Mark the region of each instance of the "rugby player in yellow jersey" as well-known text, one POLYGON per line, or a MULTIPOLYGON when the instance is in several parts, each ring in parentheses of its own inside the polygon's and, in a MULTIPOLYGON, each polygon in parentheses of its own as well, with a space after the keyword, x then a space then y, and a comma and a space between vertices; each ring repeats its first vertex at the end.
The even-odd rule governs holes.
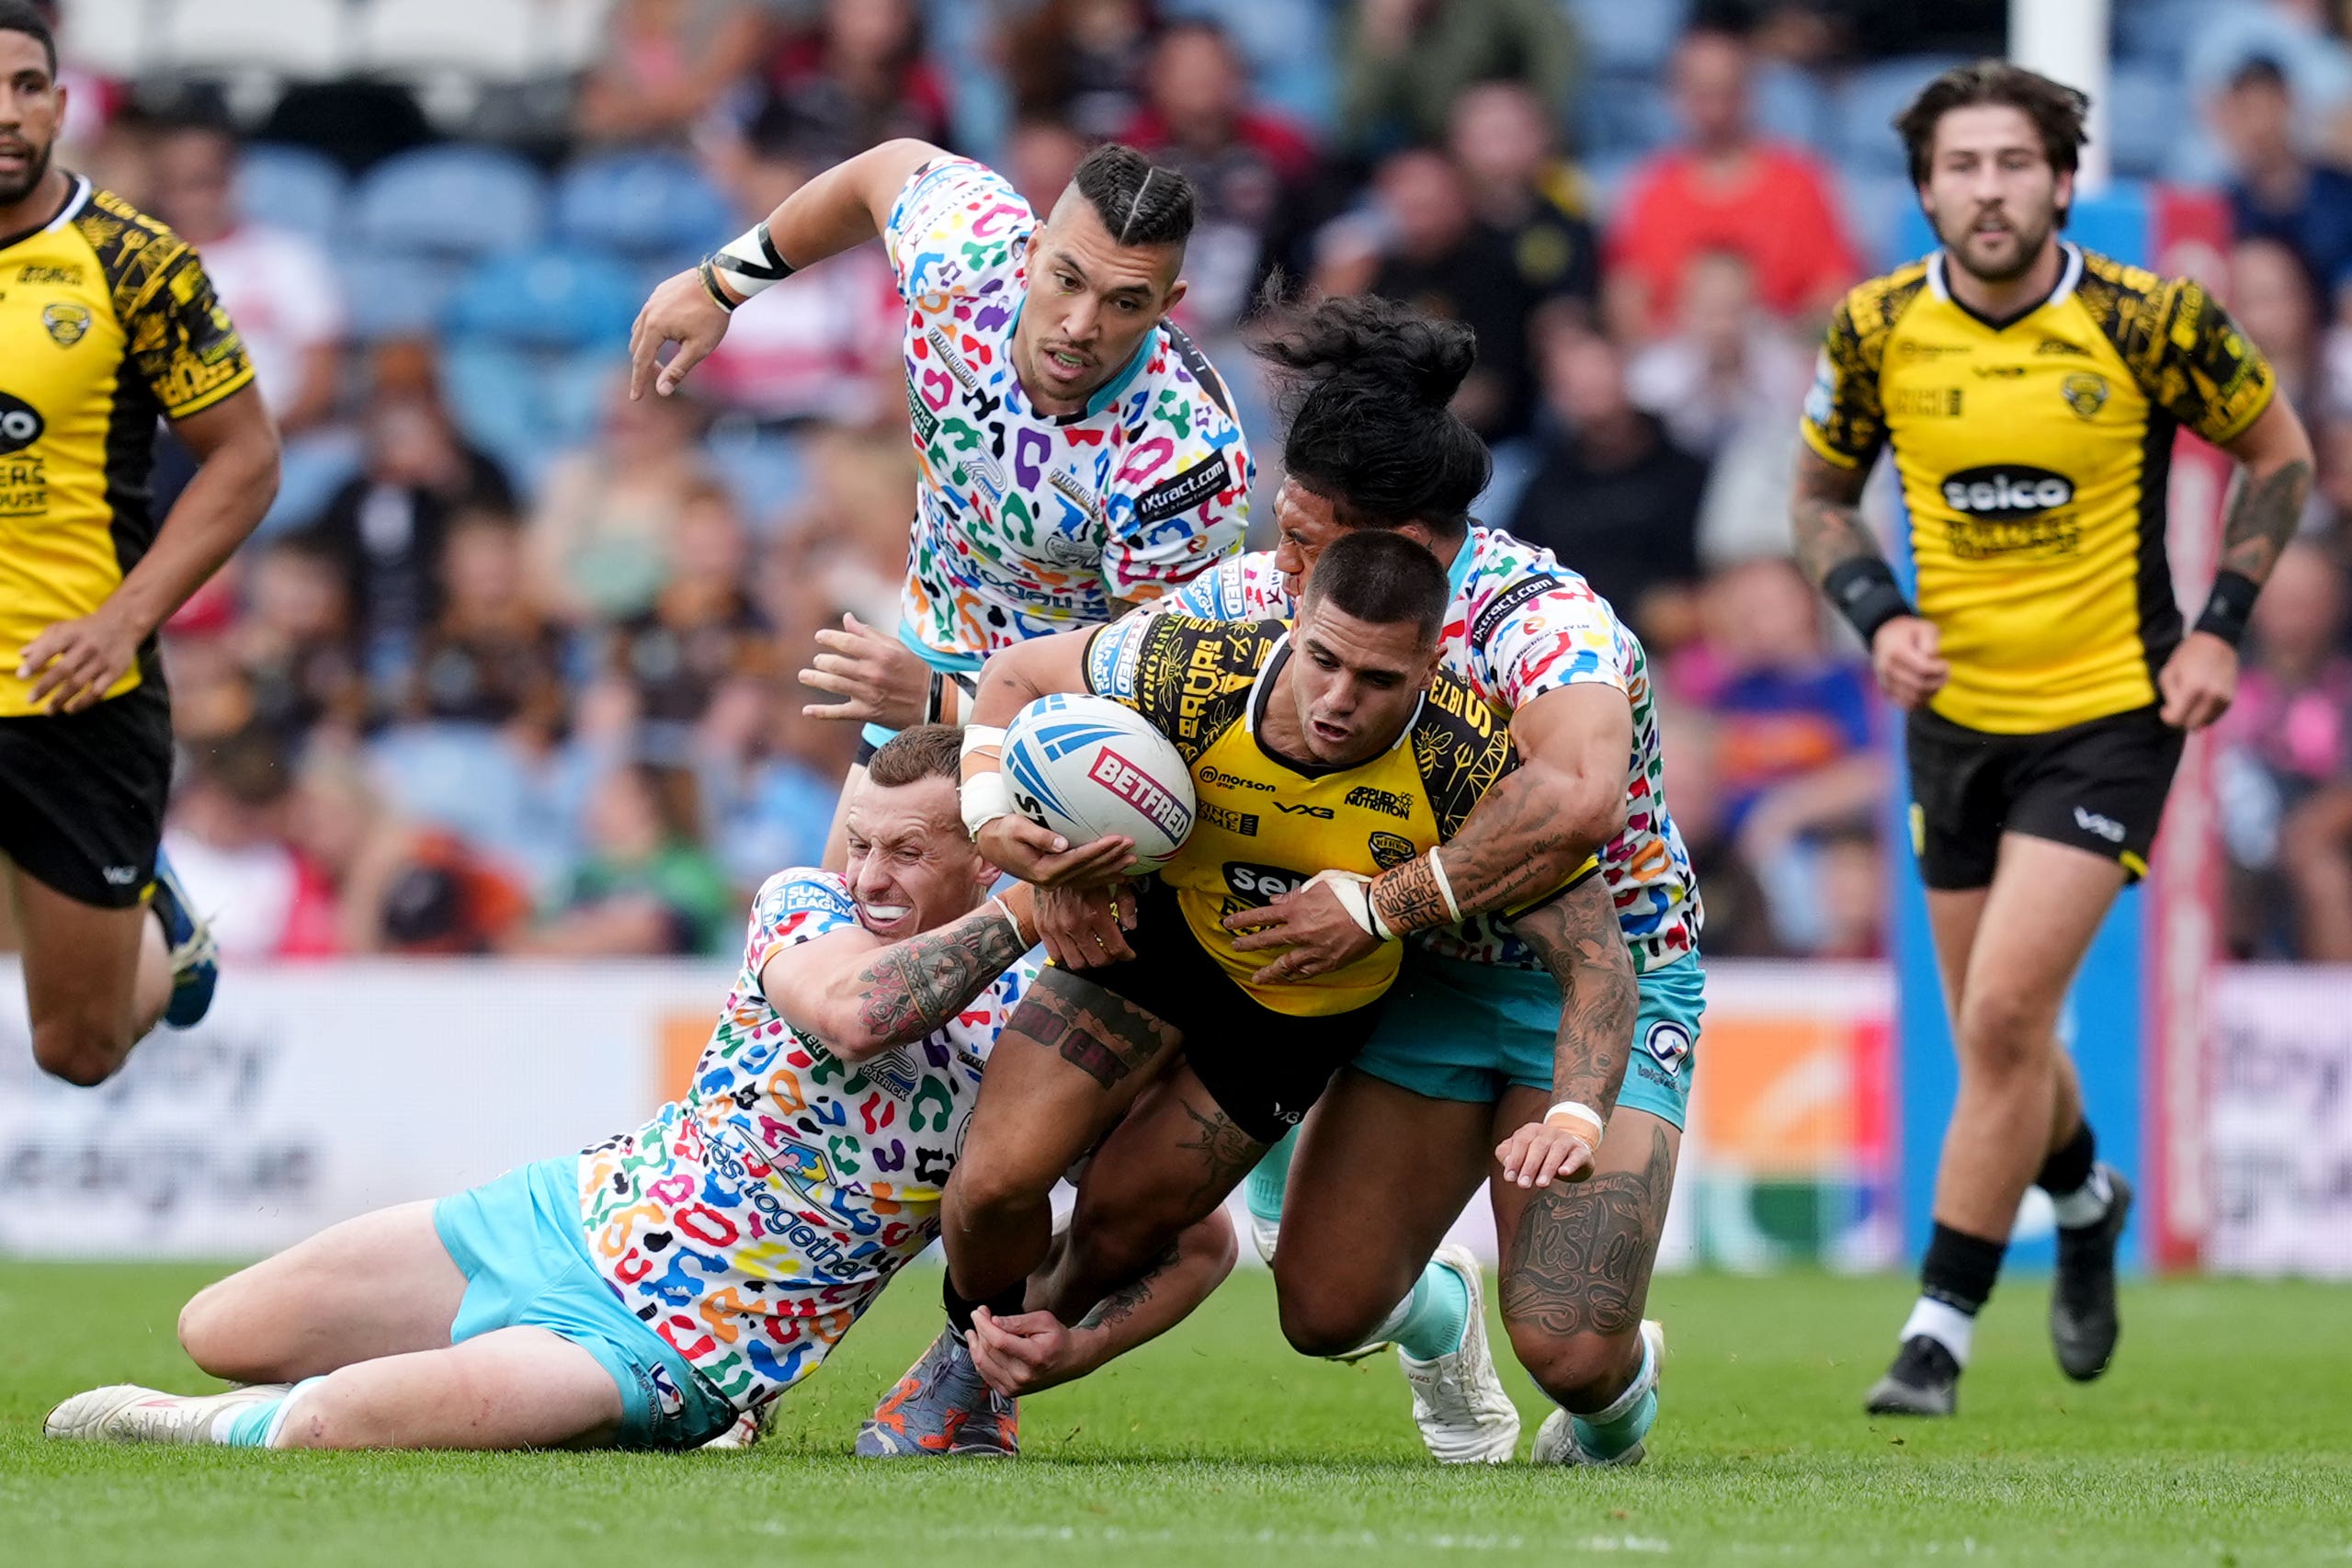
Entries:
POLYGON ((171 722, 154 632, 253 529, 276 493, 279 447, 244 348, 190 246, 159 223, 51 160, 67 103, 48 25, 25 0, 0 0, 0 854, 19 926, 34 1055, 44 1071, 82 1085, 106 1080, 159 1018, 183 1028, 204 1016, 217 976, 210 937, 158 851, 171 764, 171 722), (160 528, 151 510, 149 482, 159 415, 202 464, 160 528))
MULTIPOLYGON (((1516 760, 1506 726, 1439 663, 1449 584, 1434 555, 1400 533, 1367 529, 1329 545, 1300 602, 1296 624, 1160 617, 1027 642, 990 658, 966 733, 965 816, 986 858, 1019 876, 1067 852, 1055 836, 1014 813, 994 747, 1014 714, 1041 694, 1092 691, 1131 706, 1176 744, 1198 794, 1196 824, 1179 854, 1146 883, 1127 943, 1134 957, 1078 973, 1057 966, 1042 972, 1001 1034, 942 1211, 949 1327, 860 1431, 861 1454, 941 1453, 977 1413, 994 1410, 1009 1435, 1005 1402, 992 1403, 967 1342, 978 1311, 1006 1318, 1033 1304, 1070 1324, 1148 1269, 1300 1119, 1369 1036, 1402 956, 1394 940, 1323 974, 1267 982, 1221 919, 1328 871, 1368 879, 1446 840, 1516 760), (1056 1179, 1089 1152, 1068 1232, 1056 1250, 1049 1198, 1056 1179)), ((1558 1036, 1563 1079, 1596 1101, 1614 1099, 1636 989, 1611 903, 1591 860, 1517 915, 1519 935, 1551 957, 1568 998, 1558 1036)), ((1594 1132, 1537 1121, 1505 1141, 1506 1169, 1545 1185, 1592 1174, 1594 1132)))
POLYGON ((2078 1381, 2101 1375, 2118 1341, 2113 1260, 2132 1198, 2121 1175, 2096 1163, 2074 1065, 2053 1035, 2062 998, 2116 894, 2142 871, 2186 734, 2220 718, 2236 688, 2237 643, 2256 593, 2294 528, 2312 479, 2312 448, 2266 362, 2201 286, 2123 265, 2062 241, 2087 101, 2074 89, 1991 60, 1945 73, 1897 119, 1919 198, 1941 244, 1927 259, 1857 287, 1834 316, 1805 416, 1791 514, 1802 562, 1869 644, 1880 686, 1905 710, 1912 827, 1960 1062, 1960 1085, 1939 1170, 1921 1290, 1891 1371, 1869 1393, 1870 1412, 1946 1415, 2027 1186, 2049 1191, 2061 1226, 2050 1324, 2060 1366, 2078 1381), (2200 617, 2185 636, 2165 552, 2168 455, 2181 426, 2232 454, 2245 471, 2228 511, 2221 572, 2200 617), (1909 517, 1919 604, 1907 603, 1855 506, 1880 447, 1892 447, 1909 517))

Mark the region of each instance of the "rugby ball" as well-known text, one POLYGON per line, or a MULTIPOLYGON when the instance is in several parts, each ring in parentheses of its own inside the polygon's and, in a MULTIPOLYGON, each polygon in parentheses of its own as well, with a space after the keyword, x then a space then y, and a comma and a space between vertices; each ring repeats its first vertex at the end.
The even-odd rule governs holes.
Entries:
POLYGON ((1007 726, 1001 757, 1014 807, 1029 819, 1065 837, 1074 846, 1113 835, 1132 838, 1141 870, 1155 870, 1174 858, 1193 829, 1197 801, 1187 766, 1174 744, 1132 710, 1107 698, 1054 693, 1028 704, 1007 726))

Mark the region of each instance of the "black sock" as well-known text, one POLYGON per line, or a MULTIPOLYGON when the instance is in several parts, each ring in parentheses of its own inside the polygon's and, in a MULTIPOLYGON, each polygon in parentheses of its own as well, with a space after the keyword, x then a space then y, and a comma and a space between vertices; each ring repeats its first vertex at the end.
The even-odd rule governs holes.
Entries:
POLYGON ((2048 1155, 2034 1182, 2054 1199, 2080 1190, 2091 1176, 2096 1159, 2096 1138, 2087 1119, 2081 1122, 2073 1137, 2048 1155))
POLYGON ((1923 1262, 1921 1278, 1923 1294, 1945 1303, 1971 1317, 1981 1310, 1994 1290, 2005 1251, 2005 1242, 1989 1240, 1961 1233, 1937 1221, 1923 1262))
POLYGON ((954 1287, 952 1271, 943 1274, 942 1294, 949 1324, 960 1343, 972 1329, 972 1312, 983 1304, 996 1316, 1017 1315, 1025 1310, 1026 1280, 1020 1281, 985 1301, 975 1301, 960 1295, 954 1287))

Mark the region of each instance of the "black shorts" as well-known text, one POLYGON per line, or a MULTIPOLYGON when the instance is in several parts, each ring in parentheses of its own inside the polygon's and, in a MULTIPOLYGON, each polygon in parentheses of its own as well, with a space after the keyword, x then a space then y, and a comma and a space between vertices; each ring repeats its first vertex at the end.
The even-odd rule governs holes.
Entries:
POLYGON ((1934 890, 1968 890, 1991 884, 2003 833, 2017 833, 2071 846, 2119 861, 2132 881, 2142 877, 2186 738, 2151 706, 2044 733, 2000 734, 1968 729, 1925 710, 1907 715, 1905 738, 1912 792, 1910 827, 1924 881, 1934 890))
POLYGON ((1338 1070, 1355 1057, 1369 1039, 1381 1011, 1379 1003, 1337 1015, 1301 1017, 1275 1012, 1250 995, 1203 949, 1187 926, 1173 891, 1154 878, 1145 886, 1129 943, 1138 956, 1131 960, 1074 972, 1144 1009, 1181 1033, 1185 1057, 1225 1115, 1257 1142, 1272 1144, 1298 1124, 1338 1070))
POLYGON ((98 907, 125 908, 139 903, 153 878, 171 775, 173 740, 167 699, 158 685, 146 684, 75 714, 0 717, 0 852, 33 879, 76 902, 98 907))

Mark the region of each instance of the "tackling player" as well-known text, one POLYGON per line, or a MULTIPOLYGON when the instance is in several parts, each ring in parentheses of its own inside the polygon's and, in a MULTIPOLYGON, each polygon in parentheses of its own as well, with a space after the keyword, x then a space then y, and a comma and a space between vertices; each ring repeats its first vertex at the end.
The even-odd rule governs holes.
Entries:
MULTIPOLYGON (((1449 569, 1444 660, 1511 729, 1524 766, 1479 805, 1437 860, 1464 924, 1407 880, 1434 875, 1421 862, 1385 872, 1370 891, 1386 927, 1415 932, 1374 1039, 1324 1101, 1295 1176, 1287 1142, 1255 1170, 1246 1187, 1256 1241, 1293 1289, 1286 1294, 1286 1330, 1303 1351, 1346 1356, 1384 1339, 1397 1342, 1426 1443, 1441 1461, 1501 1460, 1513 1453, 1519 1424, 1484 1346, 1481 1275, 1466 1251, 1430 1254, 1490 1168, 1491 1128, 1515 1127, 1546 1104, 1575 1105, 1607 1124, 1594 1180, 1528 1195, 1494 1184, 1506 1316, 1518 1358, 1562 1408, 1538 1437, 1540 1460, 1634 1463, 1655 1414, 1656 1351, 1641 1318, 1676 1169, 1704 1004, 1696 882, 1664 797, 1662 753, 1644 649, 1601 599, 1548 552, 1469 521, 1467 510, 1487 478, 1485 449, 1447 404, 1473 352, 1469 331, 1373 299, 1329 301, 1261 350, 1294 379, 1277 550, 1231 561, 1167 601, 1179 613, 1246 618, 1290 613, 1293 582, 1311 583, 1324 547, 1358 527, 1393 529, 1429 546, 1449 569), (1543 960, 1509 924, 1486 916, 1551 862, 1596 849, 1640 983, 1640 1011, 1619 1031, 1632 1059, 1622 1094, 1600 1100, 1553 1076, 1561 991, 1543 960), (1374 1237, 1348 1222, 1370 1194, 1387 1219, 1374 1237)), ((1312 974, 1375 945, 1360 916, 1318 887, 1229 918, 1244 951, 1290 946, 1260 975, 1312 974)))
POLYGON ((161 224, 51 160, 67 106, 49 26, 25 0, 0 0, 0 852, 19 928, 34 1055, 45 1072, 85 1086, 108 1079, 159 1020, 185 1028, 205 1016, 218 976, 212 939, 159 849, 172 762, 172 724, 155 631, 252 531, 276 494, 279 445, 244 347, 191 247, 161 224), (160 417, 201 464, 160 528, 151 510, 149 485, 160 417))
POLYGON ((1871 1413, 1951 1415, 1977 1312, 1992 1292, 2024 1189, 2038 1184, 2052 1197, 2060 1228, 2050 1324, 2060 1366, 2078 1381, 2101 1375, 2118 1342, 2114 1259, 2133 1197, 2122 1175, 2097 1162, 2074 1067, 2053 1033, 2063 997, 2119 890, 2142 875, 2187 733, 2210 724, 2231 703, 2248 610, 2299 516, 2312 479, 2312 448, 2266 361, 2200 285, 2120 264, 2062 240, 2084 135, 2085 96, 2022 68, 1990 60, 1945 73, 1897 119, 1919 199, 1941 244, 1931 256, 1856 288, 1834 315, 1805 415, 1791 514, 1802 562, 1869 647, 1880 686, 1906 712, 1912 829, 1960 1062, 1960 1087, 1942 1155, 1920 1298, 1901 1331, 1901 1353, 1867 1401, 1871 1413), (2210 598, 2185 637, 2165 555, 2167 462, 2180 426, 2221 447, 2244 465, 2210 598), (1919 598, 1914 608, 1856 510, 1869 468, 1891 446, 1908 511, 1919 598))
MULTIPOLYGON (((1194 577, 1239 547, 1245 528, 1252 462, 1223 381, 1168 314, 1186 293, 1180 273, 1196 209, 1187 178, 1115 142, 1094 150, 1043 222, 997 173, 922 142, 900 139, 865 152, 809 181, 753 231, 655 290, 632 332, 631 396, 671 392, 722 339, 732 312, 783 277, 882 234, 907 310, 904 341, 909 422, 921 472, 896 646, 846 620, 801 678, 820 689, 846 693, 861 678, 889 687, 896 701, 812 706, 817 716, 866 721, 868 750, 891 733, 874 721, 954 720, 986 655, 1028 638, 1103 622, 1194 577), (665 366, 656 360, 668 342, 680 347, 665 366)), ((838 819, 827 864, 839 863, 838 819)))
MULTIPOLYGON (((1311 979, 1262 980, 1221 918, 1319 875, 1364 881, 1442 843, 1513 763, 1508 734, 1467 687, 1437 667, 1447 580, 1433 556, 1408 539, 1369 531, 1333 545, 1300 606, 1295 631, 1273 621, 1212 623, 1175 616, 1131 619, 1090 635, 1030 642, 991 659, 967 739, 965 815, 987 855, 1017 874, 1034 869, 1042 830, 1013 814, 990 728, 1043 693, 1093 690, 1133 708, 1171 740, 1188 764, 1199 802, 1191 836, 1143 892, 1127 960, 1088 971, 1047 969, 1007 1026, 947 1206, 949 1327, 860 1434, 861 1453, 915 1453, 987 1395, 969 1346, 980 1309, 999 1319, 1021 1314, 1027 1298, 1068 1324, 1148 1266, 1186 1225, 1211 1211, 1362 1046, 1400 963, 1393 943, 1311 979), (1090 1148, 1065 1247, 1046 1278, 1025 1289, 1049 1247, 1051 1187, 1090 1148)), ((1525 920, 1575 994, 1562 1048, 1606 1100, 1624 1062, 1620 1040, 1582 1028, 1590 1017, 1624 1020, 1632 1007, 1630 967, 1588 862, 1560 889, 1540 890, 1525 920), (1569 934, 1597 925, 1608 940, 1575 942, 1569 934)), ((1589 1171, 1593 1139, 1537 1124, 1513 1142, 1511 1160, 1546 1181, 1589 1171)))
MULTIPOLYGON (((181 1344, 208 1374, 259 1385, 194 1397, 117 1385, 68 1399, 47 1418, 50 1437, 290 1448, 698 1447, 812 1374, 899 1269, 937 1234, 940 1189, 955 1164, 986 1053, 1029 979, 1026 889, 990 897, 996 871, 978 856, 957 817, 958 732, 925 725, 881 747, 851 804, 848 874, 799 869, 772 877, 755 902, 743 968, 683 1096, 640 1128, 440 1201, 405 1204, 347 1221, 199 1293, 179 1317, 181 1344)), ((1117 1351, 1153 1336, 1221 1280, 1233 1256, 1231 1233, 1173 1262, 1167 1306, 1145 1301, 1100 1331, 1117 1351)))

